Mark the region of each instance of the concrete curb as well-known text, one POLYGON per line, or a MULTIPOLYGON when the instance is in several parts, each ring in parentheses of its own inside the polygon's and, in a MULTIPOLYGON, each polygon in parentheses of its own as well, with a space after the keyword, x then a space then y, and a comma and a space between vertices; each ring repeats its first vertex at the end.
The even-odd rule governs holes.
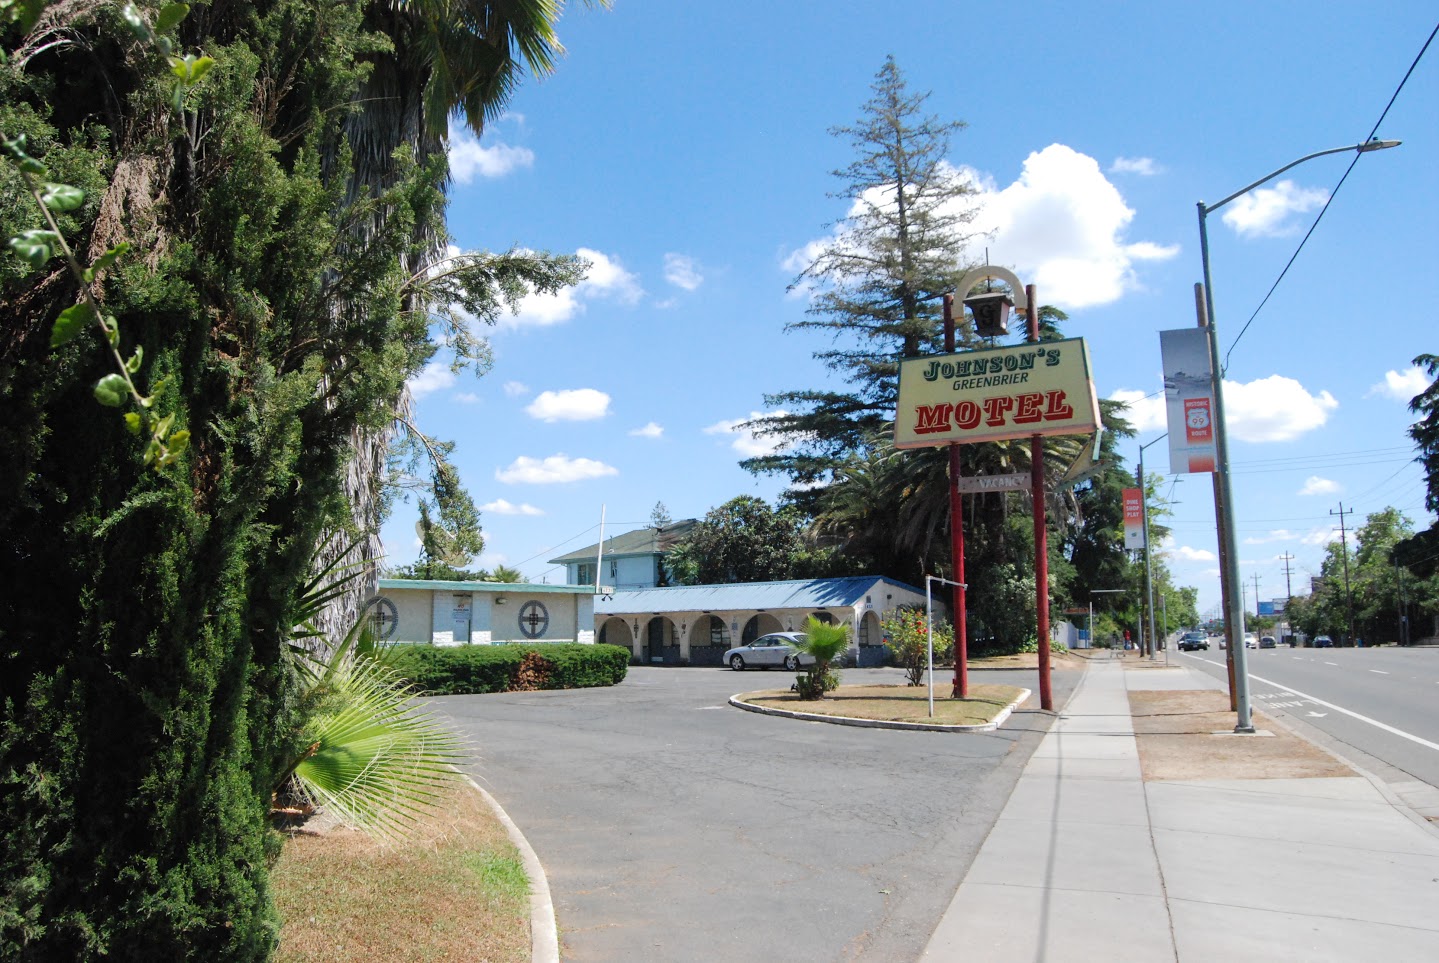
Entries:
POLYGON ((991 722, 980 725, 947 725, 864 719, 849 717, 800 712, 773 708, 743 701, 738 694, 730 697, 729 704, 745 710, 762 714, 802 720, 857 727, 894 729, 920 731, 961 732, 983 732, 996 730, 1007 719, 1014 709, 1032 695, 1031 690, 1022 689, 1020 695, 1012 702, 1001 710, 991 722))
POLYGON ((560 959, 556 918, 545 871, 536 854, 518 827, 491 794, 466 774, 465 779, 482 797, 505 828, 512 842, 520 852, 523 865, 530 882, 530 908, 531 958, 534 963, 559 963, 560 959))

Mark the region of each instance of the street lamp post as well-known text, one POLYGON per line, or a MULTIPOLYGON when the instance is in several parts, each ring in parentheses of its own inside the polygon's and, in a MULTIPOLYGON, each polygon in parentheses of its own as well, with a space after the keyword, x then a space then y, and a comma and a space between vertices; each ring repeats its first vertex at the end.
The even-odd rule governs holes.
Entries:
POLYGON ((1232 588, 1240 585, 1233 495, 1223 392, 1223 375, 1214 307, 1206 222, 1209 214, 1291 168, 1312 159, 1331 154, 1353 151, 1361 153, 1398 146, 1399 140, 1372 140, 1364 143, 1315 152, 1304 156, 1268 174, 1214 204, 1197 203, 1208 338, 1212 363, 1212 396, 1216 466, 1215 471, 1224 507, 1224 514, 1218 521, 1218 534, 1226 583, 1230 586, 1229 611, 1225 613, 1227 633, 1236 644, 1231 646, 1235 670, 1236 721, 1235 732, 1254 733, 1250 703, 1246 651, 1243 646, 1244 616, 1242 596, 1232 588))
POLYGON ((1152 581, 1152 548, 1150 541, 1148 518, 1147 493, 1143 465, 1143 456, 1145 449, 1168 437, 1167 432, 1139 448, 1138 467, 1138 479, 1140 492, 1145 560, 1145 599, 1148 611, 1148 632, 1150 643, 1149 656, 1152 662, 1157 660, 1157 639, 1155 635, 1154 600, 1152 581))

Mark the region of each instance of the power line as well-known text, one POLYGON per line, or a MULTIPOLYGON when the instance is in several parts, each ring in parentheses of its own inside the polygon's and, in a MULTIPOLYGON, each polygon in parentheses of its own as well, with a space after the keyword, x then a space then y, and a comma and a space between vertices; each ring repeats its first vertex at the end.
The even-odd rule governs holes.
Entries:
MULTIPOLYGON (((1228 369, 1230 355, 1279 285, 1326 213, 1335 197, 1358 161, 1361 153, 1357 151, 1354 157, 1289 260, 1268 292, 1238 334, 1225 355, 1224 368, 1228 369)), ((1365 141, 1372 140, 1383 121, 1423 56, 1439 31, 1439 24, 1434 28, 1397 87, 1365 141)))

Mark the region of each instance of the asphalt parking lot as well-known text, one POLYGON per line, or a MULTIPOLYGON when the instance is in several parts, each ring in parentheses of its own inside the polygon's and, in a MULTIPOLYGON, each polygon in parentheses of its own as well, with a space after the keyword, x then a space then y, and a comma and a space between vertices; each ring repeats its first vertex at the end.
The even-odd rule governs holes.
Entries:
MULTIPOLYGON (((1048 723, 1034 697, 994 733, 964 734, 865 729, 763 716, 729 707, 727 698, 738 691, 787 687, 792 676, 782 671, 632 667, 625 682, 612 688, 436 698, 429 703, 452 719, 476 748, 471 774, 499 800, 533 845, 548 873, 566 960, 914 959, 919 954, 1048 723)), ((976 672, 974 679, 1038 689, 1034 670, 976 672)), ((849 670, 841 678, 846 683, 904 682, 894 669, 849 670)), ((1053 676, 1055 703, 1062 707, 1082 673, 1058 669, 1053 676)))

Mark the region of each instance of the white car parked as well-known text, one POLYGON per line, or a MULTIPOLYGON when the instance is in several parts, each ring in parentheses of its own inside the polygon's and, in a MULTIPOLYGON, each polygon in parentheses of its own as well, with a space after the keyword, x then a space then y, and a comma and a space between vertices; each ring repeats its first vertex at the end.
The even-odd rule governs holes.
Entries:
POLYGON ((750 667, 766 668, 781 667, 793 671, 805 666, 814 666, 814 659, 806 654, 799 653, 793 643, 804 638, 803 633, 783 632, 761 636, 749 644, 729 649, 724 654, 724 662, 737 672, 750 667))

